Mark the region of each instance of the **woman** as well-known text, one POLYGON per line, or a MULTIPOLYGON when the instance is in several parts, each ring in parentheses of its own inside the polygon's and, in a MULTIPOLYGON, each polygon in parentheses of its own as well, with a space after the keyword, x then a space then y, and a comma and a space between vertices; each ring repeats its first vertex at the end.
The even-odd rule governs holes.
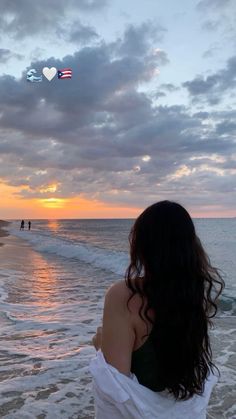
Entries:
MULTIPOLYGON (((224 282, 216 269, 211 264, 196 234, 193 222, 187 211, 179 204, 168 201, 161 201, 147 208, 137 219, 130 233, 130 261, 125 280, 117 282, 108 289, 105 298, 103 318, 103 327, 98 329, 93 341, 94 345, 103 357, 103 366, 109 367, 112 372, 118 372, 117 379, 123 374, 128 377, 136 377, 144 392, 148 389, 152 393, 164 395, 170 400, 186 402, 184 406, 191 406, 189 400, 193 399, 196 406, 206 393, 205 384, 214 371, 211 348, 208 331, 211 324, 211 318, 215 316, 217 309, 216 301, 224 286, 224 282)), ((192 418, 205 417, 206 402, 202 416, 183 409, 180 416, 173 414, 173 407, 177 409, 173 403, 170 417, 192 418)), ((206 397, 208 403, 211 388, 206 397)), ((92 373, 96 379, 96 371, 92 373)), ((164 400, 159 398, 158 403, 164 400)))

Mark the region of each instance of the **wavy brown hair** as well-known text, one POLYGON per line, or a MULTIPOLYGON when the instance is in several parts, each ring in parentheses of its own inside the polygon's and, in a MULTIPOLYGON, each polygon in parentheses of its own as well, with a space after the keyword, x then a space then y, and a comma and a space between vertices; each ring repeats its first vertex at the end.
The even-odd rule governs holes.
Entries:
POLYGON ((172 393, 176 399, 189 399, 195 394, 202 394, 204 390, 204 383, 210 372, 214 372, 215 366, 212 361, 212 351, 208 331, 211 324, 211 319, 217 313, 217 299, 224 286, 224 282, 217 269, 211 265, 210 261, 196 233, 192 219, 186 210, 178 203, 167 201, 161 201, 150 206, 138 217, 133 226, 129 235, 130 247, 130 263, 126 272, 125 281, 132 294, 128 301, 137 293, 142 297, 142 305, 139 311, 139 315, 145 322, 150 321, 153 325, 153 336, 157 361, 157 377, 162 387, 172 393), (155 313, 155 320, 151 319, 147 314, 150 307, 155 313), (145 306, 144 317, 142 312, 145 306))

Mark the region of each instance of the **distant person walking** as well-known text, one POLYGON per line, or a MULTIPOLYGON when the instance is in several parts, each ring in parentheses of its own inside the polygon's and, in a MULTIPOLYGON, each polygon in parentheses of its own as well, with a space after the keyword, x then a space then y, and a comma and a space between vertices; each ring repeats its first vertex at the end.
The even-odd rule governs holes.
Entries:
POLYGON ((31 221, 29 221, 28 224, 28 230, 32 229, 31 228, 31 221))
POLYGON ((24 220, 22 220, 21 223, 20 230, 24 229, 24 220))

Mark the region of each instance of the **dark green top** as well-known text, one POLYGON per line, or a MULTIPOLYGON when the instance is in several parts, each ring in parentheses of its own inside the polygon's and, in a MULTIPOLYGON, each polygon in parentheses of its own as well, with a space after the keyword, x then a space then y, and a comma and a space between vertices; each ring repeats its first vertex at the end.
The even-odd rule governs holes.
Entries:
POLYGON ((131 372, 135 374, 140 384, 154 391, 163 391, 164 387, 158 382, 157 365, 155 350, 152 338, 153 332, 153 328, 149 336, 142 346, 136 350, 132 352, 131 368, 131 372))

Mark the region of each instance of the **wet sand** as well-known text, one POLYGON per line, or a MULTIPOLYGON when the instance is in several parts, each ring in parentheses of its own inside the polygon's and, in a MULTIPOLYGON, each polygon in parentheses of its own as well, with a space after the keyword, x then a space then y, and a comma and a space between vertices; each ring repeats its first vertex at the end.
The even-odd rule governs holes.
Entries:
POLYGON ((1 241, 1 237, 6 237, 10 234, 5 230, 3 228, 5 227, 10 223, 2 220, 0 220, 0 246, 2 246, 5 244, 1 241))

